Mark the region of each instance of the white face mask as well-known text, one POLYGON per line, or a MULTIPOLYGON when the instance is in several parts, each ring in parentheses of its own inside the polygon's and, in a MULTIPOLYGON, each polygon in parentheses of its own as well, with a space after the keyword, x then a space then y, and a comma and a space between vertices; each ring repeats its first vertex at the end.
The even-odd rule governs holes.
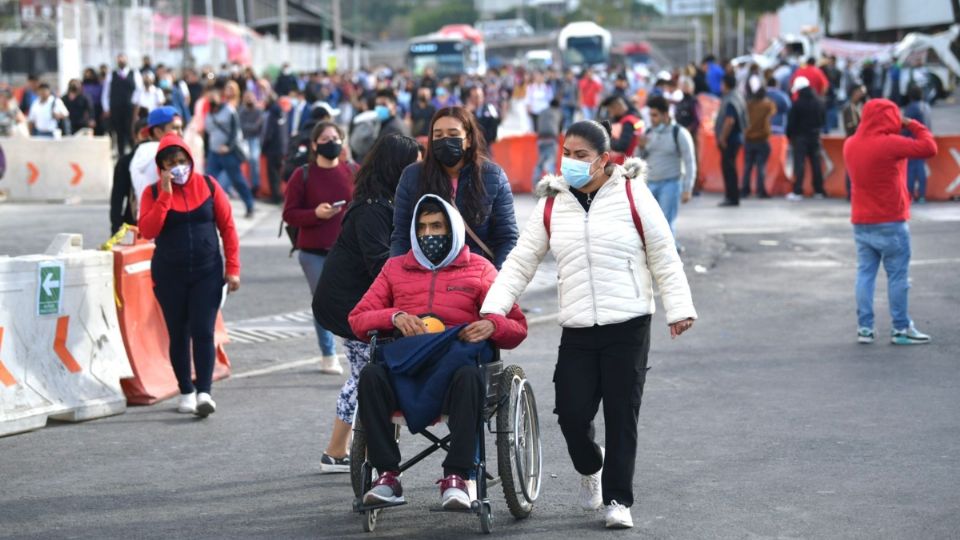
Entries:
POLYGON ((179 185, 183 185, 186 184, 190 177, 190 166, 186 164, 176 166, 171 169, 172 182, 179 185))

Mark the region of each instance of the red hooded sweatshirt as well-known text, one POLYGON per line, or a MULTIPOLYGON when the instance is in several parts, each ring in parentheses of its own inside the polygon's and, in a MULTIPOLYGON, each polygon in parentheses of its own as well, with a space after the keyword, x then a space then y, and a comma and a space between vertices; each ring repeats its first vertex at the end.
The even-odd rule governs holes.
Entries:
MULTIPOLYGON (((138 224, 140 235, 147 239, 155 239, 162 230, 169 210, 187 212, 197 209, 211 196, 205 177, 192 169, 193 158, 188 146, 178 135, 171 133, 163 137, 158 148, 158 153, 171 146, 180 147, 191 159, 191 177, 184 185, 172 184, 172 194, 157 188, 158 195, 155 200, 151 186, 144 190, 140 202, 140 216, 138 224)), ((232 214, 232 208, 226 194, 215 179, 211 183, 213 187, 214 207, 214 215, 223 245, 225 257, 225 274, 235 276, 240 276, 239 242, 232 214)))
POLYGON ((846 140, 843 150, 844 161, 851 180, 851 223, 856 224, 872 224, 905 221, 909 220, 910 198, 906 184, 906 159, 926 159, 937 155, 937 145, 931 133, 923 124, 911 120, 905 127, 913 134, 914 139, 900 134, 903 125, 899 108, 891 101, 884 99, 874 99, 867 102, 862 111, 862 120, 855 134, 846 140))

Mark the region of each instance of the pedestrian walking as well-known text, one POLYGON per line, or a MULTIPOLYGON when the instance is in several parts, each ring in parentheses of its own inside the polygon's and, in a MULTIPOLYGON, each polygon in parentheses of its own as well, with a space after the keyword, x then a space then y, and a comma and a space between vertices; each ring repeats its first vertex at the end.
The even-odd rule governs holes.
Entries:
POLYGON ((142 194, 139 223, 140 234, 147 239, 155 239, 156 247, 151 264, 155 295, 163 313, 170 340, 169 353, 180 391, 178 411, 205 417, 217 410, 211 392, 215 359, 214 330, 217 316, 224 292, 236 292, 240 286, 239 243, 228 197, 218 183, 194 170, 194 162, 188 146, 177 134, 171 133, 162 138, 156 158, 160 179, 142 194), (197 382, 192 381, 191 356, 197 382), (219 251, 222 242, 224 257, 219 251))
POLYGON ((629 105, 627 99, 621 95, 615 94, 605 99, 601 104, 601 108, 605 109, 611 121, 612 130, 611 146, 614 164, 623 164, 627 158, 634 156, 644 127, 644 123, 635 109, 629 105))
POLYGON ((548 250, 557 259, 560 319, 563 330, 554 376, 556 413, 571 459, 581 477, 580 502, 585 510, 606 507, 605 522, 607 528, 632 528, 633 482, 637 450, 637 422, 648 362, 651 315, 655 309, 653 291, 654 279, 661 295, 673 338, 690 329, 697 314, 668 223, 644 181, 643 163, 631 158, 623 166, 612 164, 609 130, 592 120, 575 123, 565 134, 560 176, 547 176, 536 188, 541 197, 523 232, 482 304, 481 315, 506 315, 528 285, 548 250), (595 443, 593 421, 602 399, 607 450, 595 443))
POLYGON ((579 108, 580 95, 578 82, 574 73, 571 68, 566 68, 563 73, 563 79, 560 81, 558 95, 563 114, 563 125, 561 129, 565 130, 573 123, 579 108))
MULTIPOLYGON (((311 131, 310 158, 308 164, 296 169, 288 180, 283 211, 283 220, 289 225, 298 229, 295 246, 299 250, 298 259, 307 281, 312 298, 316 293, 321 274, 330 251, 340 233, 344 209, 353 199, 354 171, 349 165, 341 160, 344 134, 340 127, 331 122, 320 122, 311 131)), ((314 325, 322 355, 320 371, 326 374, 341 375, 343 369, 337 357, 333 334, 315 321, 314 325)))
MULTIPOLYGON (((697 173, 695 149, 690 133, 671 119, 669 102, 663 96, 653 96, 647 102, 651 123, 651 127, 641 139, 640 148, 648 167, 647 178, 648 187, 661 209, 670 227, 672 234, 676 240, 676 221, 680 205, 686 203, 690 200, 697 173)), ((682 247, 677 240, 677 249, 682 252, 682 247)))
POLYGON ((430 193, 452 202, 462 215, 466 224, 467 244, 473 253, 487 257, 498 269, 516 244, 518 234, 511 187, 503 169, 484 156, 478 145, 478 128, 471 114, 461 107, 449 107, 438 110, 431 123, 430 131, 432 139, 422 162, 413 164, 405 169, 399 183, 395 199, 394 229, 391 241, 391 256, 405 255, 410 249, 411 239, 409 233, 414 207, 423 195, 430 193))
MULTIPOLYGON (((855 134, 861 121, 862 110, 865 102, 869 96, 866 86, 862 84, 858 84, 851 87, 848 102, 844 107, 842 111, 842 121, 845 137, 848 139, 855 134)), ((848 202, 851 198, 851 184, 849 171, 845 169, 845 183, 848 202)))
POLYGON ((36 137, 53 138, 61 131, 61 122, 69 118, 69 112, 60 98, 52 94, 48 83, 44 82, 39 84, 37 98, 30 107, 28 117, 31 135, 36 137))
MULTIPOLYGON (((115 165, 112 180, 110 206, 109 212, 111 225, 111 236, 116 234, 124 224, 136 225, 138 216, 137 207, 137 197, 133 185, 130 165, 138 149, 148 138, 146 131, 148 119, 140 119, 134 126, 134 146, 132 151, 125 155, 120 157, 115 165)), ((156 167, 154 167, 154 183, 156 180, 156 167)), ((152 155, 155 159, 156 148, 154 148, 152 155)))
POLYGON ((243 103, 239 111, 239 116, 243 137, 247 147, 247 162, 249 173, 249 183, 254 194, 259 190, 260 182, 261 134, 265 117, 264 111, 256 101, 254 93, 246 90, 243 97, 243 103))
POLYGON ((68 111, 68 122, 69 132, 63 135, 72 135, 84 129, 93 129, 95 125, 94 119, 94 109, 92 103, 87 96, 83 93, 80 80, 74 79, 68 82, 68 91, 63 95, 62 100, 68 111))
MULTIPOLYGON (((926 161, 922 159, 909 159, 907 163, 907 187, 909 196, 915 201, 921 204, 926 203, 927 176, 926 169, 926 161)), ((922 88, 917 85, 911 85, 907 91, 908 104, 902 112, 905 117, 920 123, 928 129, 932 130, 930 105, 924 100, 922 88)), ((908 130, 904 130, 904 135, 912 135, 908 130)))
POLYGON ((789 111, 792 106, 792 102, 790 98, 784 91, 780 89, 776 79, 772 76, 767 78, 765 91, 767 96, 776 105, 776 111, 771 120, 771 134, 784 135, 786 132, 787 123, 789 111))
POLYGON ((489 156, 491 145, 497 141, 500 122, 500 117, 498 111, 493 105, 486 103, 484 91, 481 85, 468 86, 463 90, 462 97, 465 109, 472 113, 481 133, 483 134, 484 146, 484 150, 489 156))
POLYGON ((740 196, 745 199, 751 195, 752 170, 756 168, 756 194, 758 198, 764 199, 769 198, 765 184, 765 175, 767 162, 771 153, 771 148, 769 140, 772 132, 772 119, 777 110, 776 106, 773 101, 766 96, 766 90, 757 78, 750 81, 752 92, 747 100, 748 124, 745 133, 745 155, 743 177, 740 196))
POLYGON ((141 140, 134 149, 133 156, 129 163, 129 169, 133 192, 133 206, 135 216, 137 212, 136 202, 141 197, 144 190, 157 181, 156 164, 156 155, 159 150, 160 141, 167 134, 173 132, 182 137, 183 133, 183 121, 174 108, 169 106, 163 106, 154 110, 148 115, 145 133, 135 133, 141 140))
POLYGON ((11 91, 6 87, 0 90, 0 136, 4 137, 11 136, 15 130, 22 129, 27 119, 17 106, 16 102, 12 97, 11 91))
POLYGON ((532 81, 526 87, 525 104, 533 126, 536 126, 538 115, 548 108, 550 102, 554 97, 553 88, 546 83, 543 73, 535 72, 532 81))
POLYGON ((595 118, 600 100, 600 95, 603 90, 603 85, 598 79, 592 67, 588 67, 584 72, 578 83, 580 111, 584 119, 591 120, 595 118))
POLYGON ((137 90, 143 87, 142 77, 140 71, 129 68, 126 54, 119 54, 117 58, 117 68, 108 74, 104 83, 101 101, 104 117, 109 120, 115 137, 115 142, 118 156, 125 155, 132 146, 132 126, 135 119, 134 114, 134 95, 137 90))
POLYGON ((718 205, 722 207, 732 207, 739 206, 739 194, 736 161, 738 153, 743 144, 743 132, 748 125, 748 118, 746 104, 742 96, 736 89, 736 77, 732 74, 727 74, 722 77, 721 86, 722 100, 718 110, 714 128, 717 143, 721 153, 721 168, 724 182, 725 198, 718 205))
POLYGON ((929 129, 919 122, 902 116, 894 103, 885 99, 873 99, 864 106, 861 123, 856 133, 845 142, 843 150, 844 161, 851 178, 851 215, 857 252, 856 300, 858 323, 858 343, 872 343, 876 336, 873 302, 877 272, 881 263, 886 271, 890 313, 892 318, 891 343, 899 345, 930 343, 931 338, 916 329, 908 314, 909 268, 911 253, 911 238, 908 224, 911 200, 904 181, 908 159, 927 159, 936 156, 937 145, 929 129), (901 128, 909 131, 913 138, 900 135, 901 128))
POLYGON ((327 258, 313 299, 312 310, 318 324, 343 338, 350 373, 338 396, 332 432, 327 446, 321 458, 320 469, 323 473, 350 472, 350 457, 348 451, 353 420, 357 404, 357 387, 360 373, 369 361, 370 348, 366 341, 353 334, 347 317, 372 284, 389 257, 391 235, 393 228, 393 200, 402 171, 421 157, 420 147, 414 139, 399 135, 392 135, 379 140, 374 146, 369 157, 356 175, 353 200, 344 213, 341 232, 327 258))
POLYGON ((537 119, 537 146, 538 152, 537 163, 534 170, 533 179, 537 180, 546 174, 553 174, 557 173, 556 164, 556 157, 558 153, 558 141, 563 120, 562 112, 559 101, 555 98, 550 102, 550 107, 542 112, 537 119))
POLYGON ((805 163, 809 160, 812 169, 814 198, 825 198, 823 175, 820 153, 821 149, 821 131, 825 121, 825 110, 822 102, 816 95, 805 77, 798 77, 793 82, 792 91, 797 97, 788 114, 787 133, 793 153, 793 170, 794 176, 793 191, 786 196, 786 200, 795 201, 803 200, 803 194, 805 170, 805 163))
POLYGON ((246 159, 243 143, 240 120, 237 111, 225 98, 224 90, 226 86, 223 81, 218 81, 207 95, 209 110, 205 122, 207 137, 207 173, 222 183, 225 191, 235 190, 245 204, 247 218, 252 218, 254 211, 254 201, 250 188, 242 174, 240 165, 246 159))
POLYGON ((268 87, 266 91, 267 99, 265 105, 265 110, 263 128, 260 136, 261 140, 261 153, 266 159, 267 175, 271 193, 270 203, 279 204, 283 202, 283 198, 281 194, 281 175, 283 168, 283 160, 287 146, 286 133, 282 124, 284 116, 277 100, 277 96, 268 87))

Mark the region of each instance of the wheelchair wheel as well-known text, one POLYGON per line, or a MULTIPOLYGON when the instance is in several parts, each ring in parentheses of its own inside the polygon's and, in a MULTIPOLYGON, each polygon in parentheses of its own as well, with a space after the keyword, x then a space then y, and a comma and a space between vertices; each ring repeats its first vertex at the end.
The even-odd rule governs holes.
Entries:
POLYGON ((482 502, 479 510, 480 524, 481 531, 485 534, 489 534, 492 532, 493 524, 493 519, 492 508, 489 502, 482 502))
POLYGON ((372 482, 372 469, 364 466, 366 459, 366 437, 359 419, 356 419, 354 424, 353 433, 353 440, 351 446, 350 474, 352 486, 356 498, 362 497, 364 491, 364 485, 369 486, 372 482))
POLYGON ((379 510, 369 510, 362 514, 363 519, 364 517, 363 526, 363 531, 368 533, 374 531, 376 527, 378 518, 379 510))
POLYGON ((509 366, 500 374, 499 389, 501 399, 505 399, 497 413, 497 438, 498 470, 508 508, 515 518, 520 519, 528 517, 540 492, 542 453, 536 404, 532 388, 526 379, 523 370, 517 366, 509 366))

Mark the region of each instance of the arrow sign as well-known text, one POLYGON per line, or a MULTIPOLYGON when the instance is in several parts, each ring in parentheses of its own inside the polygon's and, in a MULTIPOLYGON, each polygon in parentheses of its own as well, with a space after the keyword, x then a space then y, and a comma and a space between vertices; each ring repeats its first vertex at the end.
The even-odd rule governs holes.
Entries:
POLYGON ((35 164, 31 162, 27 162, 26 164, 29 172, 28 185, 32 185, 36 183, 39 177, 39 171, 35 164))
POLYGON ((37 316, 50 315, 56 315, 62 313, 62 290, 64 271, 64 263, 61 261, 51 261, 47 262, 41 262, 38 267, 37 308, 37 316))
POLYGON ((70 183, 73 187, 81 183, 83 175, 83 171, 81 167, 77 163, 71 162, 70 165, 74 173, 74 175, 70 183))
POLYGON ((44 274, 43 281, 41 286, 46 296, 51 297, 54 295, 54 290, 59 290, 61 282, 55 277, 53 272, 44 274))

